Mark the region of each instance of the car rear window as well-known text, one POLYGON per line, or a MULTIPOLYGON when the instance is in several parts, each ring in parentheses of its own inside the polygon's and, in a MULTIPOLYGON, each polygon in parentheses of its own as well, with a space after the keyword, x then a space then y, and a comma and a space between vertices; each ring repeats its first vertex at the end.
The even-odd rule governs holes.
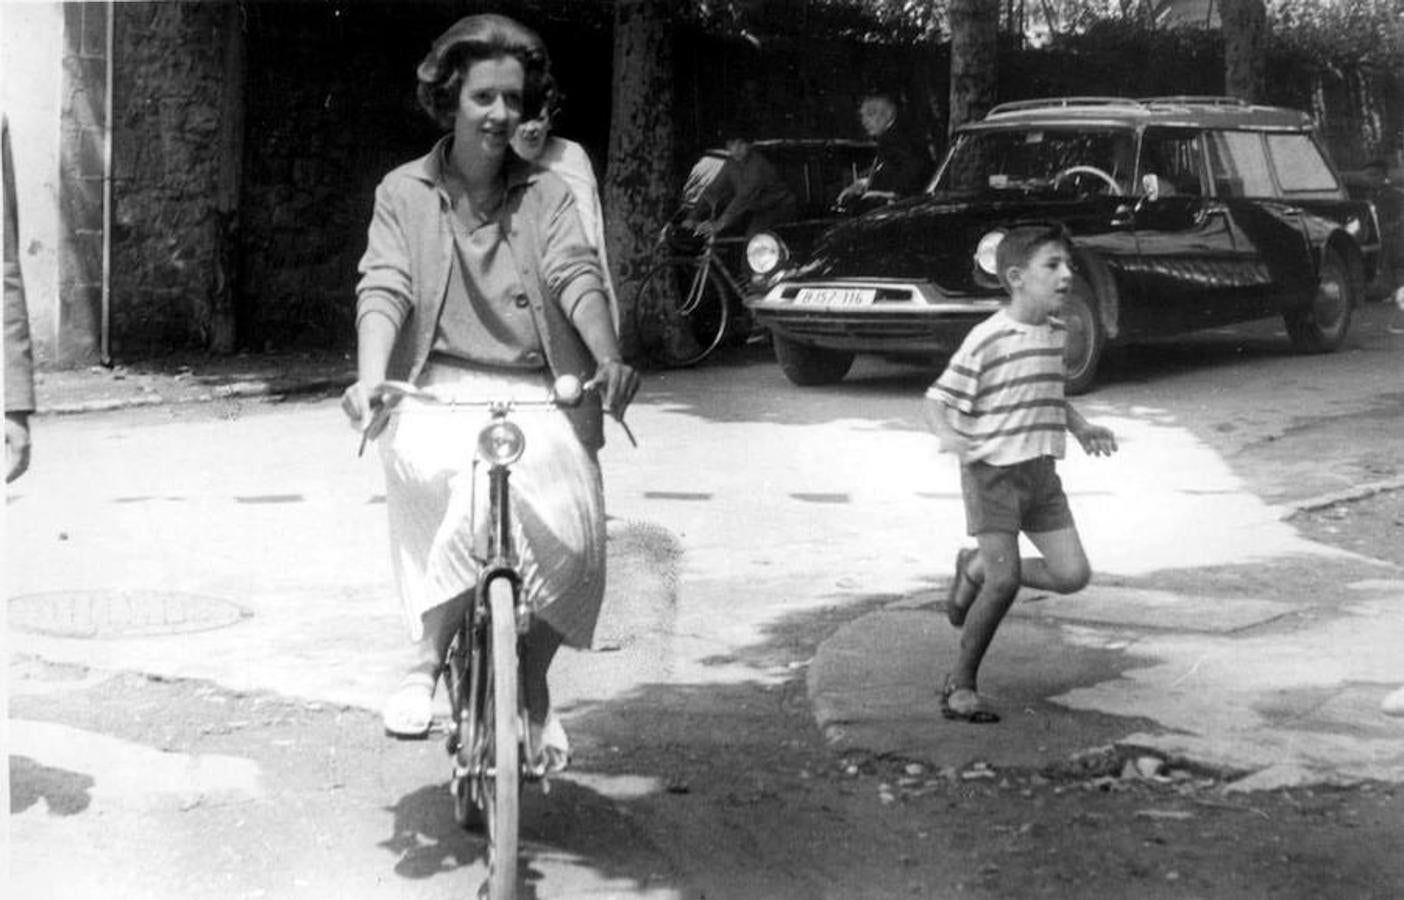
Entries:
POLYGON ((1337 179, 1315 143, 1309 135, 1298 133, 1267 134, 1267 144, 1283 191, 1290 194, 1320 193, 1325 192, 1333 194, 1339 190, 1337 179))
POLYGON ((1276 194, 1261 133, 1246 131, 1217 131, 1209 133, 1210 166, 1216 195, 1223 197, 1272 197, 1276 194))

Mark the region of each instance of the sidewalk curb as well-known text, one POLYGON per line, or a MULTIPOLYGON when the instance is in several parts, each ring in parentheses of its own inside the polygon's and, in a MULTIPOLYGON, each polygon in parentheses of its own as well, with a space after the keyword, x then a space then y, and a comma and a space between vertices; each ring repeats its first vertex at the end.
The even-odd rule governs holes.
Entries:
POLYGON ((1341 503, 1364 499, 1380 493, 1404 489, 1404 476, 1362 484, 1346 489, 1280 505, 1278 509, 1278 519, 1285 520, 1299 513, 1310 512, 1326 508, 1341 503))
POLYGON ((187 396, 170 397, 155 393, 72 402, 40 404, 35 413, 36 417, 73 415, 153 406, 198 404, 231 399, 257 399, 270 400, 317 393, 342 390, 355 381, 354 375, 347 375, 300 380, 247 380, 219 386, 187 396))

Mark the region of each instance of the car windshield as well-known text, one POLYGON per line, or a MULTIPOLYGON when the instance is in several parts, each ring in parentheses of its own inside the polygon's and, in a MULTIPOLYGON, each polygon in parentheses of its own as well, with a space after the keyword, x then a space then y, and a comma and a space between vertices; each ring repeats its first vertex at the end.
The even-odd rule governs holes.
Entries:
POLYGON ((935 187, 937 191, 963 193, 1087 188, 1107 191, 1111 187, 1107 179, 1115 181, 1121 193, 1130 193, 1134 183, 1135 133, 1129 130, 1041 127, 1024 129, 982 131, 963 134, 953 149, 935 187))

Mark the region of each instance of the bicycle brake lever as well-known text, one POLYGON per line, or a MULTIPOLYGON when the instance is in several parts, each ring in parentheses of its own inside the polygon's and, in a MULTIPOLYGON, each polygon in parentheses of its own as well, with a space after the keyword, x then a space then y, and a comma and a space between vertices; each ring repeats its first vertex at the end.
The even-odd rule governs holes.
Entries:
POLYGON ((630 442, 632 447, 638 449, 638 444, 632 431, 625 421, 622 414, 610 413, 611 417, 617 422, 630 442))

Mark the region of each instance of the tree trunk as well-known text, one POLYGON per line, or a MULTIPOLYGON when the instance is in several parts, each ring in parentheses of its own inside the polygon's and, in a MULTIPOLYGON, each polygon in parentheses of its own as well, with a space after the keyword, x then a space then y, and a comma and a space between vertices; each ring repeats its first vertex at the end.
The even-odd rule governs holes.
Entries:
POLYGON ((999 0, 951 0, 948 9, 951 34, 951 65, 949 123, 951 129, 964 123, 981 119, 993 106, 997 97, 999 0))
POLYGON ((230 355, 236 350, 239 291, 238 281, 239 207, 241 192, 243 150, 245 138, 244 101, 246 62, 246 49, 242 8, 231 1, 225 6, 222 27, 225 31, 223 70, 223 92, 220 111, 220 158, 219 181, 212 217, 215 250, 210 295, 210 319, 207 341, 209 351, 219 355, 230 355))
POLYGON ((1264 51, 1267 35, 1267 16, 1264 0, 1221 0, 1221 15, 1225 64, 1225 94, 1253 103, 1262 99, 1265 91, 1265 76, 1264 51))
POLYGON ((647 309, 635 309, 637 288, 654 257, 658 235, 678 202, 672 183, 674 150, 672 36, 666 0, 615 0, 612 112, 604 201, 606 212, 606 237, 619 304, 622 352, 628 357, 637 358, 641 344, 640 330, 671 320, 673 311, 658 297, 643 299, 647 309))

